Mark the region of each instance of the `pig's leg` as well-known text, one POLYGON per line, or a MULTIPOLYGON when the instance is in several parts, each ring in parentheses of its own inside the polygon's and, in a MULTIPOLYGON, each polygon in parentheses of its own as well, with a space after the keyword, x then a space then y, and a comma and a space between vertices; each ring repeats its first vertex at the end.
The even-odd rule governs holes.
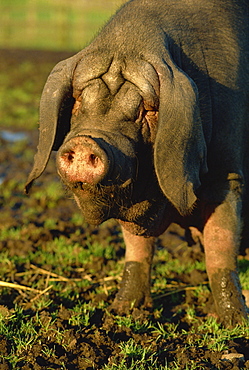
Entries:
POLYGON ((147 238, 141 236, 137 236, 132 234, 123 228, 122 228, 124 239, 126 246, 125 264, 124 268, 123 277, 121 282, 119 291, 116 296, 111 308, 118 313, 124 313, 132 307, 152 307, 152 302, 150 294, 150 279, 151 267, 154 250, 154 242, 155 238, 151 237, 147 238))
POLYGON ((224 202, 215 208, 211 206, 206 211, 210 214, 206 222, 203 235, 204 239, 204 245, 206 260, 206 267, 213 296, 215 303, 217 313, 220 319, 224 324, 231 325, 241 322, 242 318, 247 318, 247 309, 242 294, 237 269, 237 255, 240 243, 241 227, 241 203, 240 196, 236 192, 230 190, 224 202))

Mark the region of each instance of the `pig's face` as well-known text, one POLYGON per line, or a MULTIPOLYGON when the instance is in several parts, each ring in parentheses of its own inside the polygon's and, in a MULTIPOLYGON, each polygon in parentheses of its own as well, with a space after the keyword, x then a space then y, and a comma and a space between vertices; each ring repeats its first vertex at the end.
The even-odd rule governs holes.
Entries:
MULTIPOLYGON (((144 191, 155 178, 153 174, 153 144, 157 123, 157 110, 146 110, 142 98, 138 92, 136 87, 129 83, 124 84, 114 98, 108 91, 101 79, 97 79, 76 98, 71 121, 71 129, 64 141, 57 154, 57 164, 58 172, 66 186, 73 192, 76 201, 88 222, 94 224, 98 224, 109 218, 118 218, 135 222, 137 211, 132 213, 131 208, 149 197, 144 191), (128 106, 127 97, 132 97, 128 106), (96 94, 96 84, 98 88, 98 94, 96 94), (99 108, 99 101, 103 102, 99 108)), ((148 206, 143 208, 148 209, 151 204, 147 200, 148 206)))
POLYGON ((178 69, 166 55, 166 59, 152 55, 147 55, 148 60, 135 56, 110 55, 94 46, 56 65, 49 77, 43 91, 40 108, 40 132, 38 148, 33 167, 25 187, 27 193, 35 179, 39 177, 45 168, 52 150, 58 151, 57 158, 58 171, 64 182, 73 192, 77 202, 89 222, 97 224, 108 218, 113 217, 147 227, 161 212, 161 203, 168 199, 181 215, 188 215, 197 199, 194 191, 200 187, 200 174, 207 172, 206 159, 206 145, 199 114, 197 90, 192 80, 178 69))

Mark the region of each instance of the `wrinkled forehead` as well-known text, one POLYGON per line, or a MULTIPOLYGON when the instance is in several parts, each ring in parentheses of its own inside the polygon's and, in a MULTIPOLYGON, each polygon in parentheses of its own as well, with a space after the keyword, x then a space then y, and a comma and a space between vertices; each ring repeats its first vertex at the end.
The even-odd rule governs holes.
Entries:
POLYGON ((74 96, 76 100, 81 102, 82 108, 91 112, 95 109, 97 114, 104 114, 111 109, 121 110, 120 113, 122 113, 122 107, 125 107, 123 114, 134 115, 133 111, 137 109, 142 99, 148 110, 158 108, 159 98, 159 79, 157 73, 151 64, 141 59, 113 58, 110 61, 105 55, 98 55, 94 60, 94 65, 89 64, 89 60, 93 59, 92 55, 84 57, 76 68, 74 75, 74 96))
POLYGON ((79 111, 88 117, 102 117, 104 116, 110 121, 114 115, 116 121, 135 121, 137 117, 137 112, 143 101, 141 94, 138 88, 128 81, 124 81, 124 82, 114 96, 109 89, 107 84, 100 78, 90 80, 76 100, 73 112, 73 116, 79 114, 79 111))

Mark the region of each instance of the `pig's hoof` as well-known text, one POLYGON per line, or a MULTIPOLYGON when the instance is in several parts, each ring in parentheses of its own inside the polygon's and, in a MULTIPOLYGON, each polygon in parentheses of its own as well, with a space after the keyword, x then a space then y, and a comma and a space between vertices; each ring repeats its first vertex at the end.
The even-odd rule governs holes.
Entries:
POLYGON ((220 312, 218 315, 218 320, 224 327, 228 328, 232 328, 238 325, 242 325, 248 323, 249 318, 248 313, 241 309, 237 309, 233 308, 229 311, 227 310, 222 313, 220 312))
POLYGON ((132 261, 125 264, 123 276, 120 286, 120 288, 112 304, 110 310, 120 315, 126 314, 131 312, 135 308, 144 309, 148 309, 152 307, 152 300, 150 294, 150 286, 148 276, 144 271, 144 265, 141 263, 132 261))
POLYGON ((248 320, 248 308, 245 303, 245 300, 242 294, 238 277, 236 271, 221 270, 212 277, 212 291, 217 313, 220 321, 225 327, 233 327, 239 324, 241 324, 248 320))

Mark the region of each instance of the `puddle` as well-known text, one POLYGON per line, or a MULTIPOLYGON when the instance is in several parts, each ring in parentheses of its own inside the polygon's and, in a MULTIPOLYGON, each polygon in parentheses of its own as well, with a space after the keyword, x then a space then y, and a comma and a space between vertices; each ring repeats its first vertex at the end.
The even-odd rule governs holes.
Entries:
POLYGON ((4 140, 8 142, 14 143, 20 141, 26 140, 28 139, 28 135, 22 132, 13 132, 5 130, 1 130, 3 131, 0 131, 0 137, 4 140))

